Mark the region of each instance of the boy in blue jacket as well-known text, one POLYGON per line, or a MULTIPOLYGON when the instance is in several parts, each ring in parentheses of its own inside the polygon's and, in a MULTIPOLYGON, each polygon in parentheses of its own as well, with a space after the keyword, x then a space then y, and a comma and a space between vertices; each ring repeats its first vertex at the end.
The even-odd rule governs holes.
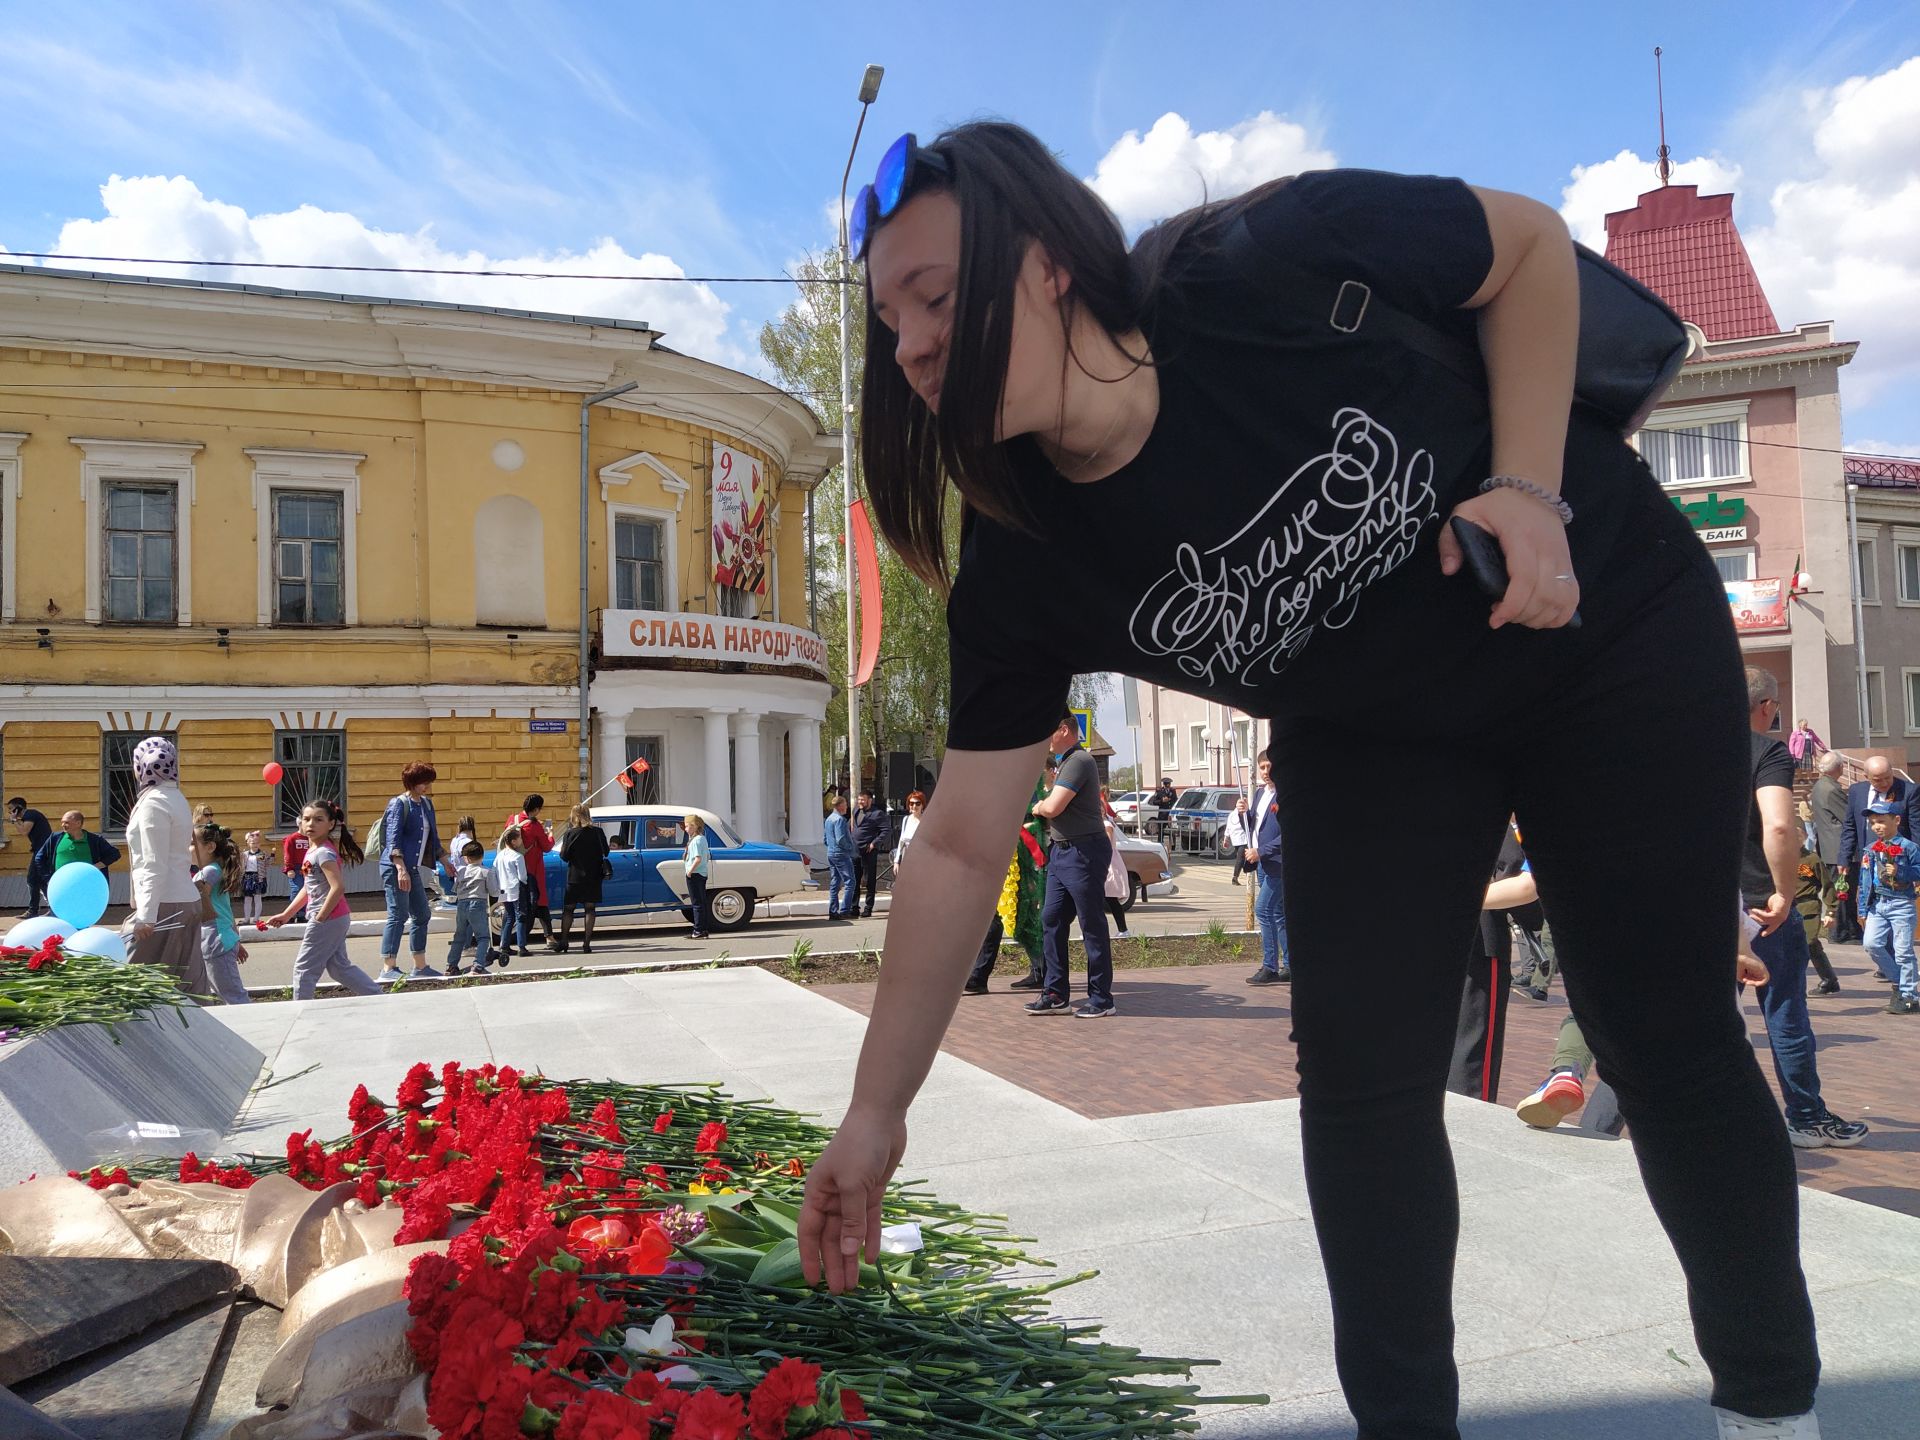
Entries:
POLYGON ((1864 946, 1880 971, 1896 988, 1886 1007, 1888 1013, 1920 1014, 1920 969, 1913 950, 1916 914, 1916 880, 1920 880, 1920 845, 1900 835, 1901 806, 1879 799, 1867 805, 1867 816, 1876 838, 1862 857, 1859 902, 1865 918, 1864 946))

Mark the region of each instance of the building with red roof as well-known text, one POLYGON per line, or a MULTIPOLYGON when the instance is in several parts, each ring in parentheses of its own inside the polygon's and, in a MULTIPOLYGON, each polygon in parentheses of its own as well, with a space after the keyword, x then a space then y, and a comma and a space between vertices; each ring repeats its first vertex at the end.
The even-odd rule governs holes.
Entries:
POLYGON ((1849 485, 1842 464, 1840 371, 1858 348, 1822 320, 1783 328, 1733 219, 1733 195, 1700 195, 1693 185, 1662 185, 1640 196, 1634 207, 1606 216, 1606 256, 1664 298, 1698 334, 1682 374, 1633 443, 1700 534, 1724 579, 1747 663, 1771 670, 1780 682, 1783 726, 1804 721, 1834 747, 1890 749, 1907 758, 1909 731, 1920 745, 1920 707, 1888 706, 1887 676, 1905 673, 1884 663, 1867 666, 1867 724, 1861 721, 1860 637, 1920 658, 1920 587, 1916 591, 1912 636, 1856 631, 1855 563, 1878 554, 1874 537, 1864 531, 1860 548, 1850 541, 1849 485))

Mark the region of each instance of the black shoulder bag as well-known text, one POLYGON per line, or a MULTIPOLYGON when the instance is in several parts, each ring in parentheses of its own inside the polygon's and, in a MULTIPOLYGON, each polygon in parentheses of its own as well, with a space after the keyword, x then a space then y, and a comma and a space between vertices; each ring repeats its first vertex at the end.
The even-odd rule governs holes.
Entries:
MULTIPOLYGON (((1692 345, 1684 322, 1655 293, 1590 249, 1575 244, 1579 274, 1580 320, 1573 400, 1599 415, 1625 436, 1638 430, 1679 373, 1692 345)), ((1226 257, 1249 283, 1311 313, 1325 313, 1330 331, 1356 337, 1364 329, 1390 338, 1430 360, 1466 384, 1485 403, 1487 383, 1479 349, 1396 307, 1361 280, 1328 278, 1294 264, 1257 240, 1243 215, 1230 222, 1221 245, 1226 257)))

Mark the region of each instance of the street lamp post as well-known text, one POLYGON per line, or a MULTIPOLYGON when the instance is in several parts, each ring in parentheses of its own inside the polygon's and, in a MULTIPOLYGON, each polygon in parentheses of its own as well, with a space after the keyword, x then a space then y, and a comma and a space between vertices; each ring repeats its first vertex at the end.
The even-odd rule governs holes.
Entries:
POLYGON ((593 406, 636 389, 639 382, 631 381, 587 396, 581 401, 579 427, 578 577, 579 582, 578 657, 578 787, 580 801, 586 801, 592 789, 590 774, 590 744, 589 649, 590 643, 589 568, 589 432, 590 412, 593 406))
POLYGON ((839 201, 840 311, 841 426, 844 503, 844 534, 843 561, 846 596, 846 662, 849 789, 859 788, 858 714, 855 559, 853 551, 852 511, 856 496, 853 462, 854 399, 852 393, 850 350, 850 294, 852 275, 847 204, 847 186, 868 109, 877 98, 884 72, 883 66, 867 65, 858 94, 861 109, 843 175, 839 201))

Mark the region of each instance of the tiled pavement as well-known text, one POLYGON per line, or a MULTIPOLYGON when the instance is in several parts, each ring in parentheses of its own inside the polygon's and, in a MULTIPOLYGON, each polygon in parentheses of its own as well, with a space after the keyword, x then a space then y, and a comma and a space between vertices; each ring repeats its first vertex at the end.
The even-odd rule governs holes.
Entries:
MULTIPOLYGON (((1034 1020, 1019 1012, 1026 995, 1003 990, 1020 967, 1004 958, 991 995, 963 1000, 944 1046, 948 1052, 1094 1119, 1289 1098, 1297 1095, 1287 987, 1253 988, 1243 982, 1253 963, 1115 972, 1118 1015, 1097 1025, 1065 1019, 1034 1020)), ((1920 1217, 1920 1017, 1885 1014, 1887 987, 1871 979, 1872 967, 1857 946, 1830 946, 1844 988, 1839 996, 1810 999, 1824 1096, 1835 1112, 1867 1122, 1874 1131, 1862 1146, 1849 1150, 1795 1151, 1803 1185, 1920 1217)), ((1567 1006, 1557 985, 1544 1004, 1516 995, 1510 1010, 1501 1096, 1511 1106, 1543 1077, 1567 1006)), ((820 992, 864 1014, 870 1013, 873 985, 815 986, 820 992)), ((1770 1084, 1774 1079, 1758 1008, 1750 998, 1743 1005, 1770 1084)))

